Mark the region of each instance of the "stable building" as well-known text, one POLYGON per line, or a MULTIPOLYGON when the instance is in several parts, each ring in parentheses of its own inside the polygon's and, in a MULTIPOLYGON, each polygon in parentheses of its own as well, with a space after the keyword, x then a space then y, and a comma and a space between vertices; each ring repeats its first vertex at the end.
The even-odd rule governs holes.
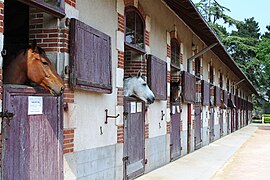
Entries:
POLYGON ((62 96, 52 96, 40 88, 20 85, 1 84, 2 123, 1 134, 2 139, 1 172, 3 179, 131 179, 171 162, 247 125, 251 121, 252 105, 252 95, 257 93, 255 88, 231 57, 213 30, 202 17, 190 0, 66 0, 0 0, 0 44, 2 51, 0 77, 8 64, 8 56, 29 44, 34 38, 52 61, 65 83, 65 89, 62 96), (139 71, 155 96, 155 103, 149 104, 140 98, 124 96, 124 79, 137 75, 139 71), (43 104, 40 114, 29 114, 29 97, 40 97, 43 104))

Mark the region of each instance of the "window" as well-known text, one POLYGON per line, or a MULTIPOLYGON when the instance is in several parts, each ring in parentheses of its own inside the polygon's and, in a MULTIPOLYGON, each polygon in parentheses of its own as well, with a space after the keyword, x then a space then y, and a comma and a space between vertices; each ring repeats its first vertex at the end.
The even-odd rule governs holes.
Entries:
POLYGON ((65 4, 64 0, 18 0, 30 6, 35 7, 42 10, 47 13, 57 17, 59 18, 63 18, 65 15, 64 4, 65 4))
POLYGON ((227 79, 227 83, 226 88, 229 93, 229 79, 227 79))
POLYGON ((172 40, 171 38, 171 64, 176 67, 179 68, 180 68, 180 46, 178 42, 174 37, 172 40))
POLYGON ((200 78, 200 65, 201 67, 200 63, 200 60, 201 59, 197 58, 195 60, 195 76, 200 78))
POLYGON ((95 92, 108 93, 112 93, 111 70, 111 38, 107 35, 83 23, 78 20, 72 18, 70 25, 70 64, 71 68, 70 81, 72 87, 76 89, 80 89, 95 92))
POLYGON ((210 83, 213 84, 214 82, 214 73, 213 68, 214 67, 210 66, 210 83))
POLYGON ((147 80, 150 88, 153 92, 157 100, 166 100, 167 98, 167 63, 164 61, 152 55, 148 55, 147 58, 147 67, 148 71, 147 75, 147 80))
POLYGON ((143 19, 139 13, 133 8, 129 8, 131 9, 126 10, 125 15, 125 41, 126 45, 130 46, 136 49, 143 50, 144 50, 145 46, 144 41, 144 23, 143 19))
POLYGON ((220 87, 222 90, 223 86, 223 80, 222 73, 220 73, 220 79, 219 77, 220 83, 220 87))

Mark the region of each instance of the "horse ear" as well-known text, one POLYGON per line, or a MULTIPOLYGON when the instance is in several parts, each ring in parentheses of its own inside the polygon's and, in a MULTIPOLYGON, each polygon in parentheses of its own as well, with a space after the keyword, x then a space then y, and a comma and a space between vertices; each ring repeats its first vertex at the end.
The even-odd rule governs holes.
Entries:
POLYGON ((32 42, 31 47, 31 48, 33 52, 37 51, 37 43, 35 38, 32 42))
POLYGON ((137 79, 138 78, 142 76, 142 73, 139 71, 137 75, 137 79))

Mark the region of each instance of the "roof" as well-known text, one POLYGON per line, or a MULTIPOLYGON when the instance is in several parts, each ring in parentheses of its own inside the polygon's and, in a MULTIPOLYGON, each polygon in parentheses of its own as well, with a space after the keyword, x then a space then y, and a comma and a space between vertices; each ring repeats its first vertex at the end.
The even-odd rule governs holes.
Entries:
POLYGON ((246 85, 251 91, 253 93, 257 94, 257 92, 255 88, 247 77, 241 70, 227 51, 223 44, 214 31, 210 26, 204 19, 198 11, 193 3, 189 0, 164 0, 164 1, 192 30, 207 46, 209 46, 215 43, 219 43, 211 49, 221 61, 225 64, 234 72, 236 76, 240 78, 240 80, 245 79, 242 83, 246 85))

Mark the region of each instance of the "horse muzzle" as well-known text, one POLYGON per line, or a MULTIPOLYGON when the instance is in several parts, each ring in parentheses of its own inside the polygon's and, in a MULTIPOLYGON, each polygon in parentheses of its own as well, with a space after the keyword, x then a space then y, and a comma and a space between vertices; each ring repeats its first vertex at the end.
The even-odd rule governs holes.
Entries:
POLYGON ((55 96, 58 96, 63 94, 64 90, 64 86, 60 87, 62 88, 52 88, 50 89, 50 93, 55 96))
POLYGON ((155 97, 151 97, 153 98, 147 98, 147 103, 150 104, 154 103, 155 99, 155 97))

